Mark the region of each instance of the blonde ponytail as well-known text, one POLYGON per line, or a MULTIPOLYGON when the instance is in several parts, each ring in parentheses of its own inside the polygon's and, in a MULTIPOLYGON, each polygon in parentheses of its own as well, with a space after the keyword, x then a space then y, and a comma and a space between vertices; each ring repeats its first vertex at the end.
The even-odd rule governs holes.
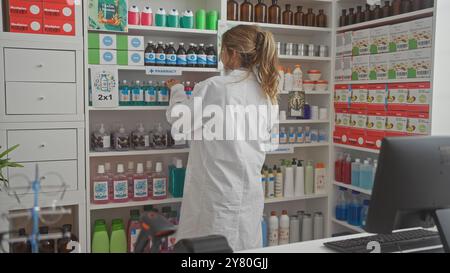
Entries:
POLYGON ((272 33, 262 30, 258 26, 240 25, 225 32, 222 37, 222 41, 223 49, 230 51, 228 52, 234 51, 240 54, 242 67, 249 69, 251 71, 256 69, 260 80, 262 89, 264 93, 273 104, 278 104, 278 73, 277 69, 278 65, 278 55, 274 39, 272 33))

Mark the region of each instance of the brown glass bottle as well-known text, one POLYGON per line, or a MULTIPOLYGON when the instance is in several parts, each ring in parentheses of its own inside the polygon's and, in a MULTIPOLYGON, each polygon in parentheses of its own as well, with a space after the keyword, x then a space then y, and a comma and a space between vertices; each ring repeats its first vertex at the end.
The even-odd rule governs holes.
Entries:
POLYGON ((327 17, 324 13, 324 11, 323 9, 319 9, 319 13, 316 17, 316 27, 327 27, 327 17))
POLYGON ((421 9, 422 9, 422 0, 412 0, 411 3, 411 9, 412 13, 413 11, 417 11, 421 9))
POLYGON ((276 24, 281 24, 281 9, 279 5, 276 3, 279 1, 275 0, 272 0, 272 5, 269 7, 268 18, 269 23, 276 24))
POLYGON ((354 11, 354 8, 349 8, 348 21, 348 25, 356 24, 355 23, 356 19, 354 11))
POLYGON ((340 27, 347 26, 348 24, 347 10, 343 9, 342 12, 341 17, 340 15, 339 25, 340 27))
POLYGON ((253 6, 251 2, 248 1, 250 0, 244 0, 240 7, 240 21, 249 22, 253 22, 253 6))
MULTIPOLYGON (((12 243, 11 246, 11 253, 31 253, 31 245, 29 241, 25 241, 27 242, 20 242, 12 243)), ((24 228, 20 228, 18 233, 19 237, 27 237, 26 232, 24 228)))
POLYGON ((420 8, 425 9, 434 7, 434 0, 423 0, 422 3, 422 7, 420 8))
POLYGON ((282 23, 286 25, 293 25, 294 23, 294 15, 292 11, 291 10, 291 5, 286 3, 285 10, 282 14, 282 23))
POLYGON ((263 2, 263 0, 258 0, 258 4, 255 5, 255 14, 254 19, 255 17, 255 22, 262 23, 267 23, 268 18, 267 7, 263 2))
POLYGON ((232 0, 228 0, 227 5, 227 20, 237 21, 238 20, 239 12, 239 5, 236 1, 232 0))
MULTIPOLYGON (((38 244, 39 244, 39 253, 55 253, 55 244, 54 240, 49 240, 43 239, 45 240, 40 240, 38 244)), ((49 230, 47 226, 43 226, 39 228, 39 231, 40 235, 47 235, 49 230)))
POLYGON ((382 9, 382 17, 385 18, 390 16, 390 12, 391 8, 390 7, 390 2, 388 1, 383 2, 385 3, 385 4, 382 9))
POLYGON ((401 13, 407 13, 411 11, 411 1, 409 0, 402 0, 401 5, 401 13))
POLYGON ((382 10, 380 6, 381 5, 376 5, 374 10, 373 11, 373 18, 374 20, 381 19, 382 17, 382 10))
POLYGON ((364 15, 362 10, 362 6, 357 6, 357 11, 355 15, 355 22, 356 24, 364 22, 364 15))
POLYGON ((65 224, 64 226, 63 224, 62 231, 65 233, 71 233, 71 234, 70 238, 62 238, 57 240, 57 245, 58 253, 69 253, 73 250, 67 249, 67 244, 71 241, 77 242, 78 240, 78 238, 73 234, 72 233, 72 225, 70 224, 65 224))
POLYGON ((301 6, 297 6, 297 11, 294 15, 294 24, 298 26, 303 26, 304 24, 305 18, 305 14, 303 12, 303 7, 301 6))
POLYGON ((391 15, 393 16, 401 14, 401 6, 402 0, 393 0, 391 7, 391 15))
POLYGON ((372 15, 371 6, 367 4, 366 3, 366 8, 364 12, 364 21, 366 22, 372 20, 372 15))
POLYGON ((313 12, 313 9, 312 8, 308 8, 308 13, 306 15, 306 21, 305 25, 308 26, 313 27, 315 26, 316 16, 313 12))

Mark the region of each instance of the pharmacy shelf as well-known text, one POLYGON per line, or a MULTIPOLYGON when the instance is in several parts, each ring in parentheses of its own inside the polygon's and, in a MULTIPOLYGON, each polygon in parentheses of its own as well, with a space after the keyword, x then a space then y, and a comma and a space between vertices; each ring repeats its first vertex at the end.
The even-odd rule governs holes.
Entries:
POLYGON ((291 147, 296 148, 303 148, 320 147, 328 147, 329 145, 329 143, 327 142, 319 142, 315 143, 299 144, 282 144, 278 146, 281 148, 287 148, 291 147))
POLYGON ((271 204, 287 202, 304 200, 315 199, 327 198, 329 196, 326 194, 315 194, 311 195, 308 195, 296 197, 287 197, 277 198, 265 199, 265 204, 271 204))
POLYGON ((118 106, 120 107, 112 108, 103 108, 89 107, 88 110, 91 111, 164 111, 168 109, 168 106, 118 106))
POLYGON ((253 22, 231 21, 226 21, 228 25, 232 27, 238 25, 255 25, 270 31, 275 34, 286 35, 309 36, 313 36, 322 34, 326 35, 332 33, 332 28, 309 27, 305 26, 286 25, 280 24, 258 23, 253 22))
POLYGON ((327 120, 299 120, 293 119, 295 120, 281 120, 280 119, 279 124, 327 124, 331 121, 327 120))
POLYGON ((333 184, 334 185, 338 187, 342 187, 347 189, 359 192, 363 194, 371 196, 372 192, 371 190, 367 190, 362 188, 347 184, 342 183, 340 182, 334 181, 333 184))
POLYGON ((371 153, 375 154, 379 154, 380 152, 379 150, 367 148, 359 147, 343 144, 336 144, 335 142, 334 146, 340 148, 357 151, 371 153))
POLYGON ((307 62, 327 62, 331 61, 331 58, 329 57, 318 57, 300 56, 284 55, 280 55, 278 56, 280 60, 295 60, 307 62))
POLYGON ((332 218, 331 221, 336 224, 340 225, 355 232, 360 233, 364 233, 367 232, 360 227, 351 225, 346 222, 338 220, 334 218, 332 218))
MULTIPOLYGON (((332 93, 328 91, 311 91, 309 92, 305 92, 306 95, 329 95, 332 93)), ((286 91, 283 91, 278 94, 283 95, 287 95, 290 93, 286 91)))
MULTIPOLYGON (((219 73, 220 71, 219 69, 215 68, 210 68, 190 67, 172 67, 160 66, 162 67, 155 66, 157 67, 150 66, 149 68, 159 69, 162 68, 167 68, 180 70, 182 73, 185 72, 189 72, 210 73, 219 73)), ((128 66, 118 65, 116 66, 119 71, 146 71, 146 66, 128 66)), ((96 67, 103 67, 105 66, 99 65, 89 65, 89 68, 96 67)))
POLYGON ((88 156, 92 158, 95 157, 110 157, 131 156, 153 155, 177 154, 186 153, 189 153, 190 149, 189 148, 186 148, 182 149, 159 149, 136 151, 138 150, 122 151, 100 152, 89 152, 88 156))
POLYGON ((393 83, 406 83, 425 82, 431 82, 432 79, 428 78, 429 79, 418 78, 414 78, 416 79, 409 79, 383 80, 375 80, 355 81, 335 81, 335 83, 336 85, 341 84, 374 84, 393 83))
POLYGON ((135 207, 147 205, 156 205, 169 204, 180 203, 182 202, 182 198, 166 198, 168 199, 158 200, 134 201, 130 202, 119 203, 99 204, 90 204, 89 207, 91 211, 96 210, 113 209, 120 208, 135 207))
POLYGON ((425 9, 417 11, 389 17, 385 18, 357 24, 355 24, 343 27, 339 27, 335 30, 338 32, 353 31, 361 29, 371 28, 380 26, 396 24, 397 23, 405 22, 422 18, 432 16, 434 12, 434 8, 428 8, 430 9, 425 9))
POLYGON ((128 33, 132 35, 153 36, 167 36, 174 37, 172 36, 181 37, 196 38, 200 37, 209 36, 214 37, 218 34, 217 30, 190 29, 184 28, 177 28, 165 27, 151 26, 129 25, 128 28, 128 33))

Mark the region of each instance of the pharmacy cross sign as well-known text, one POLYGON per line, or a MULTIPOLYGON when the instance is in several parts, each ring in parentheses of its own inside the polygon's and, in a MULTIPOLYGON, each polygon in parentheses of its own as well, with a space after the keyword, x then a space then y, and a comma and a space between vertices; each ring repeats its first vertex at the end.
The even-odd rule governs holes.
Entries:
POLYGON ((146 67, 146 74, 149 75, 158 75, 169 76, 173 76, 182 75, 182 70, 178 68, 160 68, 150 67, 146 67))

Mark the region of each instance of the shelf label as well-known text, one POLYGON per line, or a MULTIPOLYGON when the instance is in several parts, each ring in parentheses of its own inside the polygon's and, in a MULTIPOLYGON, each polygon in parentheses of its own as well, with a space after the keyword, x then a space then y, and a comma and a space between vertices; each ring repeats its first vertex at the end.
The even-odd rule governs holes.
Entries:
POLYGON ((293 154, 294 152, 294 148, 292 147, 280 147, 272 151, 266 153, 269 154, 293 154))
POLYGON ((172 67, 146 67, 146 74, 149 75, 153 75, 172 76, 177 76, 182 75, 182 71, 180 68, 172 67))

